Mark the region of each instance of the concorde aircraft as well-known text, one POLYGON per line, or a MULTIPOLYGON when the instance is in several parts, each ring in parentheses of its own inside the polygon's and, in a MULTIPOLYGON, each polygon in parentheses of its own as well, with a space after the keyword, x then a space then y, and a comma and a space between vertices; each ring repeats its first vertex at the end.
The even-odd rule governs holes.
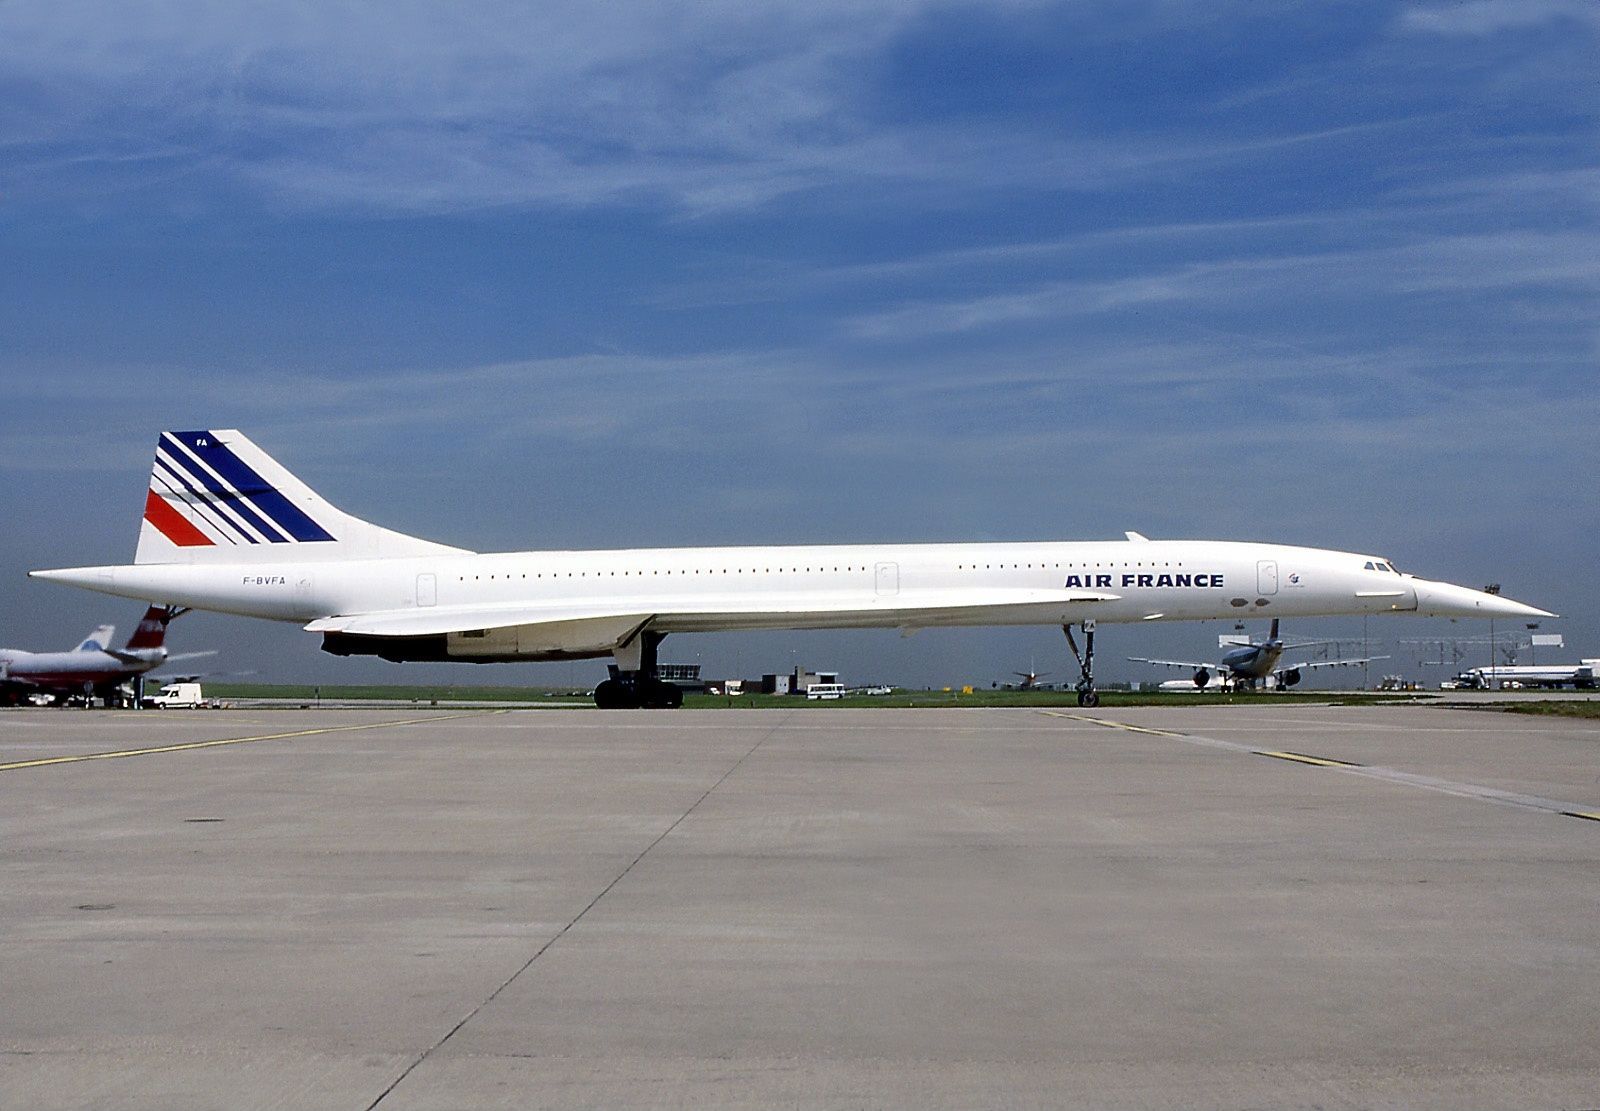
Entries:
POLYGON ((1279 618, 1273 618, 1267 638, 1261 641, 1232 637, 1218 638, 1230 647, 1217 662, 1202 662, 1130 657, 1129 661, 1193 670, 1192 685, 1203 690, 1214 677, 1220 677, 1225 684, 1235 687, 1241 684, 1251 687, 1271 676, 1280 689, 1298 685, 1304 671, 1333 667, 1350 667, 1389 658, 1385 656, 1376 656, 1303 662, 1279 666, 1285 651, 1311 647, 1323 642, 1286 643, 1279 637, 1279 618))
POLYGON ((667 634, 752 629, 1060 625, 1079 664, 1078 703, 1097 706, 1093 669, 1096 623, 1391 613, 1480 617, 1544 617, 1546 612, 1497 595, 1407 575, 1375 556, 1263 543, 1148 539, 1131 531, 1123 541, 743 547, 477 553, 388 530, 337 510, 237 430, 163 432, 159 437, 134 564, 33 571, 32 576, 152 602, 300 623, 334 655, 373 655, 393 661, 509 661, 615 657, 619 675, 598 685, 594 697, 601 708, 676 707, 682 695, 655 676, 658 645, 667 634), (1086 635, 1080 652, 1073 627, 1086 635))
POLYGON ((168 624, 179 611, 154 604, 144 614, 135 631, 122 650, 112 646, 116 627, 108 625, 99 626, 74 648, 66 651, 37 653, 14 649, 0 649, 0 703, 15 705, 30 693, 40 692, 64 696, 104 697, 109 704, 120 684, 151 671, 168 661, 213 653, 191 653, 184 656, 170 656, 164 642, 168 624))

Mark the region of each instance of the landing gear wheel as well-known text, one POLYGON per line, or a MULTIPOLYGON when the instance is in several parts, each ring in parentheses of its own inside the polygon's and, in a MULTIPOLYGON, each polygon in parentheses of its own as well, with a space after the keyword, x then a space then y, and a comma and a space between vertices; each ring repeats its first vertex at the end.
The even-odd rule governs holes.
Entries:
POLYGON ((644 682, 641 703, 644 708, 661 709, 676 709, 681 707, 683 699, 682 691, 674 684, 652 679, 644 682))
POLYGON ((1078 706, 1085 708, 1095 708, 1100 704, 1099 692, 1092 690, 1087 690, 1079 691, 1077 696, 1078 706))
POLYGON ((595 688, 594 697, 596 707, 600 709, 626 709, 637 708, 640 704, 634 687, 617 679, 606 679, 595 688))

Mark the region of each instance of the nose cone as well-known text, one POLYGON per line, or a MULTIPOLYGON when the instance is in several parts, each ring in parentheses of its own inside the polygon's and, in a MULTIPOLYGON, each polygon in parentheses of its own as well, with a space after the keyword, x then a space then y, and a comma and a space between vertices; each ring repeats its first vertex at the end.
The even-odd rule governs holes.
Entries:
POLYGON ((138 594, 131 594, 119 583, 118 568, 113 566, 102 566, 40 570, 30 570, 27 575, 31 578, 55 582, 113 595, 138 597, 138 594))
POLYGON ((1417 595, 1417 613, 1427 616, 1472 617, 1492 618, 1503 617, 1528 617, 1532 618, 1555 617, 1556 614, 1494 594, 1452 584, 1412 578, 1409 582, 1417 595))
POLYGON ((114 567, 81 567, 27 571, 28 577, 92 589, 98 589, 114 580, 114 567))

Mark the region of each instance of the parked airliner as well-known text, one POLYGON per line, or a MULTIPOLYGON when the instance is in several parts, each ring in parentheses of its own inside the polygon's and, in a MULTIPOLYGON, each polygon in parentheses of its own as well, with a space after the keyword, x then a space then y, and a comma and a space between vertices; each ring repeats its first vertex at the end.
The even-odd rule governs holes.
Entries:
POLYGON ((1061 625, 1080 665, 1079 703, 1095 706, 1093 637, 1096 623, 1227 618, 1250 615, 1295 617, 1389 613, 1483 617, 1544 617, 1545 611, 1480 591, 1403 574, 1389 561, 1368 555, 1272 544, 1222 541, 1154 541, 1134 532, 1121 541, 693 548, 477 553, 391 531, 339 511, 236 430, 163 432, 159 437, 134 564, 33 571, 32 576, 152 602, 300 623, 335 655, 374 655, 394 661, 509 661, 615 657, 619 674, 594 692, 600 707, 677 706, 682 695, 655 677, 658 644, 670 633, 760 629, 1036 625, 1061 625), (1075 625, 1087 636, 1081 653, 1071 631, 1075 625))
POLYGON ((181 611, 160 605, 151 605, 123 649, 112 647, 116 627, 108 625, 99 626, 74 648, 64 651, 37 653, 14 649, 0 649, 0 704, 14 705, 33 693, 53 694, 64 702, 67 696, 103 697, 109 706, 123 683, 173 660, 214 653, 190 653, 180 656, 170 656, 164 642, 168 624, 181 611))
POLYGON ((1268 636, 1264 641, 1254 641, 1246 637, 1223 636, 1219 638, 1219 647, 1226 645, 1229 649, 1217 662, 1204 662, 1128 657, 1130 661, 1175 668, 1193 669, 1192 683, 1197 688, 1204 689, 1215 675, 1230 689, 1242 685, 1253 688, 1258 682, 1266 683, 1269 678, 1282 690, 1298 684, 1304 671, 1335 667, 1355 667, 1389 657, 1377 656, 1311 661, 1279 666, 1285 651, 1304 649, 1326 643, 1315 641, 1288 644, 1279 637, 1279 618, 1273 618, 1268 636))

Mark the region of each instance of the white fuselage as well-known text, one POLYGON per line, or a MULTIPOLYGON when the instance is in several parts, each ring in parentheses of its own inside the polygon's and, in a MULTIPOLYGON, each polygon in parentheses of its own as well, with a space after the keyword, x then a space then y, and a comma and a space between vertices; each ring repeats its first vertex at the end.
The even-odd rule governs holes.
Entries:
POLYGON ((53 689, 79 689, 86 684, 97 686, 114 680, 119 681, 153 670, 166 660, 166 648, 149 648, 123 651, 123 659, 102 651, 72 651, 48 653, 33 653, 10 649, 0 649, 0 681, 8 681, 53 689))
MULTIPOLYGON (((655 549, 459 554, 368 560, 234 564, 156 564, 76 570, 71 581, 103 592, 230 613, 304 623, 345 615, 410 611, 419 617, 459 610, 553 607, 651 615, 651 628, 662 633, 738 629, 1067 624, 1087 619, 1108 622, 1209 619, 1254 615, 1290 617, 1418 611, 1466 614, 1492 596, 1371 568, 1371 556, 1272 544, 1208 541, 1120 541, 655 549)), ((603 655, 606 644, 536 645, 509 655, 552 659, 580 651, 603 655)))

